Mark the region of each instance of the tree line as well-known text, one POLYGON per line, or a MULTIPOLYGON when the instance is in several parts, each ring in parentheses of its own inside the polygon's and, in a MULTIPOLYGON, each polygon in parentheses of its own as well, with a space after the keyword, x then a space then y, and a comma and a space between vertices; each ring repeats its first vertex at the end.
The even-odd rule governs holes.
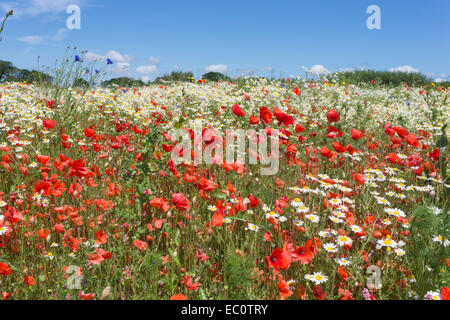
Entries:
MULTIPOLYGON (((382 71, 365 70, 354 70, 356 71, 341 72, 333 76, 339 83, 360 84, 375 83, 390 86, 398 86, 406 83, 411 86, 423 86, 431 83, 434 81, 421 73, 382 71)), ((41 71, 33 70, 21 69, 13 65, 11 62, 0 60, 0 82, 46 83, 51 84, 53 80, 52 76, 41 71)), ((145 82, 139 79, 134 79, 130 77, 117 77, 101 82, 102 86, 140 87, 151 84, 164 84, 176 82, 195 82, 193 72, 173 71, 171 73, 157 77, 154 81, 145 82)), ((231 82, 237 80, 219 72, 208 72, 203 75, 201 79, 211 82, 227 81, 231 82)), ((85 79, 80 78, 74 80, 72 87, 86 87, 90 85, 85 79)), ((443 87, 450 87, 450 82, 448 81, 438 83, 443 87)), ((324 80, 332 81, 331 75, 324 78, 324 80)))

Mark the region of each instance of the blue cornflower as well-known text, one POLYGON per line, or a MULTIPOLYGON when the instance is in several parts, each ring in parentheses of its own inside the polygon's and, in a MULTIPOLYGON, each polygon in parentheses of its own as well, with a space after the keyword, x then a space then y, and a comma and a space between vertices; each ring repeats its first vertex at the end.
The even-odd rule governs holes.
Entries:
POLYGON ((95 73, 99 73, 99 70, 97 69, 95 69, 95 73))
POLYGON ((81 61, 80 57, 77 55, 75 55, 74 59, 75 57, 75 61, 81 61))
POLYGON ((113 61, 109 58, 107 58, 107 64, 113 64, 113 61))

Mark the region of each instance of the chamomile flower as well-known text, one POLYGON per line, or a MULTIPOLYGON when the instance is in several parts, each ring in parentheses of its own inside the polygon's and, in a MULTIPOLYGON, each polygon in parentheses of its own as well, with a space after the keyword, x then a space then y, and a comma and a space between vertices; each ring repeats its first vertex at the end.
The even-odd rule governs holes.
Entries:
POLYGON ((337 217, 333 216, 329 216, 329 218, 332 222, 337 223, 342 223, 343 221, 343 220, 337 217))
POLYGON ((380 197, 375 197, 377 201, 378 204, 380 204, 388 206, 390 205, 390 202, 384 198, 380 197))
POLYGON ((425 299, 428 300, 441 300, 440 292, 434 291, 428 291, 425 296, 425 299))
POLYGON ((49 252, 44 256, 50 260, 53 260, 54 258, 54 256, 52 252, 49 252))
POLYGON ((337 248, 335 244, 331 243, 325 243, 323 246, 323 247, 327 252, 331 252, 332 253, 337 252, 337 248))
POLYGON ((247 227, 246 225, 246 230, 248 230, 258 232, 260 229, 261 228, 251 223, 248 223, 247 227))
POLYGON ((5 234, 9 231, 9 228, 6 226, 0 226, 0 236, 4 235, 5 234))
POLYGON ((382 247, 386 247, 395 248, 397 247, 397 242, 393 240, 388 236, 384 240, 382 239, 378 240, 377 243, 379 245, 382 247))
POLYGON ((404 217, 406 216, 404 212, 400 209, 396 208, 385 208, 385 212, 389 214, 390 215, 392 215, 398 217, 404 217))
POLYGON ((293 222, 296 227, 302 227, 303 225, 303 221, 301 220, 296 219, 296 220, 293 221, 293 222))
POLYGON ((288 279, 286 282, 288 286, 289 286, 291 290, 293 290, 296 284, 296 280, 292 279, 288 279))
POLYGON ((332 234, 330 232, 326 231, 323 231, 323 230, 319 232, 319 236, 322 237, 330 237, 328 238, 332 237, 332 234))
POLYGON ((404 250, 400 248, 397 248, 396 247, 395 252, 397 256, 404 256, 405 254, 405 250, 404 250))
POLYGON ((312 282, 313 280, 317 286, 318 285, 322 283, 327 282, 328 278, 328 277, 324 275, 320 272, 316 272, 313 274, 313 278, 312 282))
POLYGON ((332 198, 334 199, 331 199, 328 201, 331 205, 338 206, 343 202, 341 200, 337 198, 332 198))
POLYGON ((337 263, 341 266, 347 266, 351 264, 351 261, 349 260, 345 257, 340 257, 342 258, 337 258, 335 259, 337 263))
POLYGON ((299 213, 307 213, 309 212, 309 208, 308 208, 303 205, 300 206, 299 205, 296 209, 296 212, 299 213))
POLYGON ((337 242, 339 246, 350 245, 351 245, 353 241, 352 240, 350 237, 343 235, 337 237, 337 242))
POLYGON ((314 223, 318 223, 320 219, 319 220, 319 216, 313 214, 309 214, 305 216, 305 218, 314 223))
POLYGON ((363 230, 360 226, 356 225, 351 225, 350 228, 353 232, 357 233, 361 233, 363 230))
POLYGON ((296 198, 292 200, 290 204, 292 204, 290 205, 296 208, 300 206, 303 206, 303 202, 300 200, 302 199, 296 198))
POLYGON ((279 214, 274 211, 271 211, 265 214, 266 219, 274 218, 278 218, 279 216, 279 214))
POLYGON ((438 236, 433 236, 432 241, 434 242, 438 242, 442 244, 443 242, 443 237, 440 235, 436 235, 438 236))
POLYGON ((441 213, 442 213, 442 209, 441 209, 437 207, 428 207, 428 208, 431 212, 432 213, 437 216, 438 215, 441 213))

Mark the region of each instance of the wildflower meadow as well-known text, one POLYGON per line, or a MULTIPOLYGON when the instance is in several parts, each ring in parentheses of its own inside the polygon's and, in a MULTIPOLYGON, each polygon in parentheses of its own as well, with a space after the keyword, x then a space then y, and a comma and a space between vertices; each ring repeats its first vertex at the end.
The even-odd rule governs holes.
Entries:
POLYGON ((88 63, 85 52, 70 48, 53 70, 52 80, 0 82, 0 290, 2 299, 71 300, 170 300, 424 300, 448 300, 450 296, 448 124, 450 119, 450 92, 448 86, 433 82, 417 85, 404 82, 390 86, 373 80, 352 83, 343 80, 338 73, 319 78, 295 77, 284 78, 250 77, 222 78, 215 81, 191 79, 153 83, 142 86, 98 85, 99 81, 117 62, 111 58, 88 63))

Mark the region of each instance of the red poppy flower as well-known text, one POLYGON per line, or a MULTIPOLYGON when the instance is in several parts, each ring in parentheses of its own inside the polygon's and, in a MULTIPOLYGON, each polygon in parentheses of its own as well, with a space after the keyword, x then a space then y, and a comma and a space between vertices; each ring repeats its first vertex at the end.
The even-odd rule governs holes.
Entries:
POLYGON ((54 128, 56 124, 56 121, 49 119, 43 119, 42 121, 44 126, 47 130, 50 129, 54 128))
POLYGON ((232 108, 233 113, 237 115, 238 116, 244 116, 246 114, 238 104, 234 104, 232 108))
POLYGON ((9 207, 7 211, 6 211, 4 215, 6 219, 7 220, 13 223, 16 223, 22 220, 23 216, 22 215, 18 210, 13 207, 9 207))
POLYGON ((253 208, 257 207, 259 202, 259 200, 253 195, 249 195, 248 198, 250 202, 250 206, 253 208))
POLYGON ((11 274, 12 271, 7 263, 1 262, 0 263, 0 275, 7 276, 10 274, 11 274))
POLYGON ((47 165, 50 159, 50 156, 40 155, 36 155, 36 160, 40 163, 45 166, 46 165, 47 165))
POLYGON ((326 297, 327 293, 323 291, 322 287, 320 286, 314 285, 313 289, 313 293, 315 297, 319 300, 323 300, 326 297))
POLYGON ((97 248, 97 252, 96 253, 88 254, 88 259, 90 263, 95 264, 100 264, 102 261, 113 258, 111 252, 106 251, 100 248, 97 248))
POLYGON ((275 107, 274 108, 274 114, 276 118, 278 121, 278 125, 281 125, 282 122, 284 126, 286 126, 293 125, 295 122, 292 116, 290 116, 281 111, 279 108, 275 107))
POLYGON ((90 138, 90 137, 94 136, 96 132, 91 128, 84 128, 83 131, 86 137, 90 138))
POLYGON ((254 116, 250 116, 250 124, 256 125, 257 124, 261 121, 260 120, 258 117, 254 116))
POLYGON ((357 140, 358 140, 364 136, 363 132, 355 129, 352 129, 352 134, 351 132, 352 138, 352 139, 357 140))
POLYGON ((92 293, 86 294, 83 292, 81 293, 80 294, 80 298, 83 300, 91 300, 94 296, 96 294, 92 293))
POLYGON ((193 281, 190 275, 186 275, 184 279, 184 283, 186 288, 191 291, 191 290, 195 290, 198 289, 201 285, 201 283, 193 283, 193 281))
POLYGON ((36 282, 32 276, 25 276, 24 279, 24 283, 28 286, 33 286, 36 282))
POLYGON ((183 294, 179 293, 179 294, 172 295, 170 298, 170 300, 187 300, 187 297, 183 294))
POLYGON ((389 153, 387 159, 388 157, 388 159, 391 163, 398 164, 396 163, 401 163, 401 159, 399 158, 397 154, 391 153, 389 153))
POLYGON ((219 213, 217 212, 213 214, 212 219, 212 226, 214 227, 218 227, 222 226, 223 222, 223 216, 219 213))
POLYGON ((290 289, 288 284, 284 280, 280 279, 277 286, 278 289, 281 297, 282 299, 283 300, 288 297, 292 295, 293 293, 290 289))
POLYGON ((340 118, 340 117, 339 113, 335 110, 334 109, 330 109, 327 114, 327 116, 328 122, 332 123, 333 122, 339 122, 340 118))
POLYGON ((144 251, 147 249, 148 245, 147 243, 141 240, 136 239, 133 243, 133 246, 137 247, 139 250, 144 251))
POLYGON ((321 157, 322 156, 330 158, 332 155, 329 149, 324 146, 322 146, 320 150, 321 157))
POLYGON ((267 263, 269 268, 274 268, 278 274, 281 268, 282 269, 287 269, 290 267, 292 259, 291 258, 291 254, 286 250, 281 249, 279 248, 275 248, 270 257, 266 256, 265 258, 266 262, 267 263))
POLYGON ((151 200, 150 199, 150 204, 153 208, 154 207, 161 209, 164 212, 168 211, 170 207, 165 198, 161 197, 156 197, 151 200))
POLYGON ((442 289, 441 287, 440 295, 442 300, 450 300, 450 287, 443 287, 442 289))
POLYGON ((175 193, 173 194, 172 195, 172 204, 174 204, 178 210, 183 211, 185 211, 190 208, 189 201, 184 194, 180 193, 175 193))
POLYGON ((272 114, 270 110, 266 107, 261 107, 260 110, 260 118, 267 124, 268 124, 272 122, 272 114))
POLYGON ((358 183, 363 184, 364 184, 365 180, 363 175, 358 173, 353 174, 352 176, 358 183))
POLYGON ((107 242, 107 234, 102 230, 100 230, 96 232, 96 243, 99 245, 103 244, 107 242))

